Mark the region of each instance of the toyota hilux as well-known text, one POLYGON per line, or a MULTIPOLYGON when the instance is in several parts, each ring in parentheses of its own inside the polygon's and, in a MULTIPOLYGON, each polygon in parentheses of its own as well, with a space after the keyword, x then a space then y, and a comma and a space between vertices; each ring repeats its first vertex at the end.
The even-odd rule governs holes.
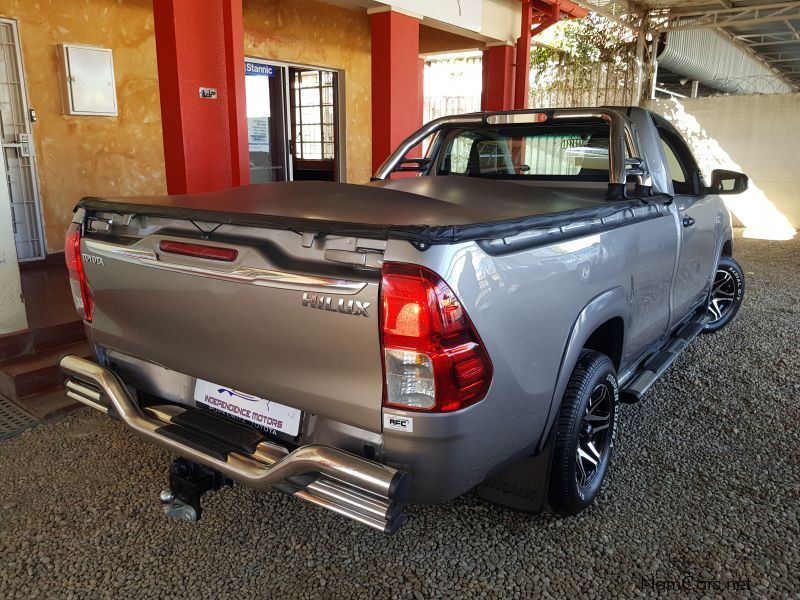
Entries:
POLYGON ((620 404, 637 402, 698 334, 722 329, 736 314, 744 294, 744 274, 733 258, 731 220, 721 196, 746 190, 748 179, 738 172, 715 170, 707 184, 687 144, 667 120, 642 108, 589 108, 490 112, 444 117, 428 124, 405 140, 365 185, 307 181, 254 185, 199 194, 124 198, 85 197, 78 202, 65 244, 74 299, 97 359, 66 356, 61 361, 68 396, 123 422, 130 430, 175 455, 161 500, 168 515, 191 521, 200 517, 202 494, 233 483, 278 490, 388 533, 403 525, 405 503, 442 503, 473 489, 487 500, 534 514, 547 506, 562 514, 578 514, 596 499, 609 466, 620 404))

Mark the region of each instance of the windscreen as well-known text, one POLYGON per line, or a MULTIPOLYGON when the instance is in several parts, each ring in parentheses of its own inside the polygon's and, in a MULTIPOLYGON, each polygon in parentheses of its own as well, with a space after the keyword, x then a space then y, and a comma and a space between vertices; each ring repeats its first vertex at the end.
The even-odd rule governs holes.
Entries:
POLYGON ((438 175, 456 175, 489 178, 530 178, 585 181, 609 181, 609 128, 604 123, 590 126, 582 125, 506 127, 484 126, 453 129, 445 134, 437 155, 436 170, 438 175))

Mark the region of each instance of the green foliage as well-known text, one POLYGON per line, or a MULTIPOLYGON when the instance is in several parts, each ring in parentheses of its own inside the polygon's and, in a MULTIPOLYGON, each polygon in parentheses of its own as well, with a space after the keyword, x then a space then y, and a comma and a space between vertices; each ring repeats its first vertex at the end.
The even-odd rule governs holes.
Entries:
POLYGON ((541 69, 554 63, 565 62, 576 65, 585 65, 591 63, 625 61, 635 54, 636 38, 631 31, 601 16, 591 13, 586 18, 559 23, 549 46, 535 46, 531 52, 531 64, 533 69, 541 69))

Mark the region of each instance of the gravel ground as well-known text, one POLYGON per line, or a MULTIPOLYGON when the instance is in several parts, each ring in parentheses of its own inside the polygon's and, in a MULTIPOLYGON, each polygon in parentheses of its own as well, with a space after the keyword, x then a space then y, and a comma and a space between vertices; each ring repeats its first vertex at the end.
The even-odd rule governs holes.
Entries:
POLYGON ((799 597, 800 558, 797 508, 800 483, 798 452, 800 331, 800 242, 738 240, 735 251, 747 274, 746 301, 735 322, 720 334, 701 337, 639 405, 621 407, 621 429, 611 471, 598 504, 579 517, 562 519, 549 514, 531 517, 488 506, 471 494, 441 506, 410 507, 410 523, 394 537, 387 537, 278 493, 260 494, 240 486, 207 496, 203 521, 196 524, 175 523, 162 516, 156 495, 164 486, 167 454, 139 440, 108 418, 85 413, 0 443, 0 577, 0 598, 220 598, 287 598, 582 597, 799 597), (680 581, 685 588, 668 591, 680 581))

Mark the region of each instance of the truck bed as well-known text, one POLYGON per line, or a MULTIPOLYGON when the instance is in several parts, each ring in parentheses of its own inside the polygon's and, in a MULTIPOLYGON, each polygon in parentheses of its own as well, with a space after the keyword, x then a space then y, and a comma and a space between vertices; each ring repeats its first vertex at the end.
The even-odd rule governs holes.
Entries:
POLYGON ((639 219, 651 211, 633 213, 629 209, 646 206, 648 202, 638 199, 607 202, 603 188, 532 186, 517 182, 451 176, 447 177, 417 177, 359 185, 329 182, 295 182, 252 185, 200 194, 117 198, 85 197, 78 203, 78 207, 93 210, 189 219, 243 226, 261 226, 277 229, 406 240, 419 243, 438 244, 493 239, 512 236, 536 227, 559 227, 577 220, 604 219, 620 213, 626 218, 639 219))

